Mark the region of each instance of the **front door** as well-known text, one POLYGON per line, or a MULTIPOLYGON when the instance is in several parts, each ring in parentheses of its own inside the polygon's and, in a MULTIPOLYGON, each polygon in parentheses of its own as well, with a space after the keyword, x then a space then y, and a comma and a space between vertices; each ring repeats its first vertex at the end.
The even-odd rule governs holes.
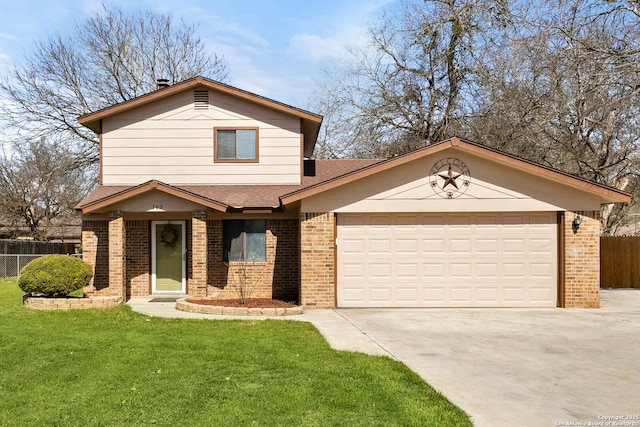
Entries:
POLYGON ((186 250, 185 227, 184 221, 152 221, 152 294, 186 294, 186 250))

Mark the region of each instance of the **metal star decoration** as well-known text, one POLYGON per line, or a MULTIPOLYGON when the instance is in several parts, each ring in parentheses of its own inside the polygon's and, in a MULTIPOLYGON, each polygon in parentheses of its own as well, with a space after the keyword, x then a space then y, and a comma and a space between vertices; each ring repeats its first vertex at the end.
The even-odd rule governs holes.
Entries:
POLYGON ((456 180, 461 174, 457 174, 452 171, 452 168, 450 164, 448 170, 447 174, 439 174, 437 175, 444 179, 443 189, 447 187, 450 184, 457 189, 459 189, 458 185, 456 181, 456 180))

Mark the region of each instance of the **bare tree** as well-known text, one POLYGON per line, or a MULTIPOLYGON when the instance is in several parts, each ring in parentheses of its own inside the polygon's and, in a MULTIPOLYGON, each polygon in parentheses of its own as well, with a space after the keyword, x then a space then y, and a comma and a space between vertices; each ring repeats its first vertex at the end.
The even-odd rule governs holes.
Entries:
POLYGON ((330 151, 326 145, 321 146, 327 152, 363 157, 390 157, 443 139, 456 133, 460 119, 473 110, 475 86, 474 76, 486 45, 497 41, 509 15, 506 0, 425 0, 405 2, 397 14, 383 16, 377 25, 371 28, 369 35, 370 47, 352 51, 351 62, 328 73, 318 90, 318 105, 329 116, 329 131, 337 140, 330 151))
POLYGON ((15 147, 9 155, 5 154, 0 160, 0 217, 7 222, 6 226, 15 229, 28 228, 30 237, 41 239, 46 237, 45 233, 55 220, 60 220, 75 215, 73 208, 92 187, 92 182, 77 165, 74 153, 65 149, 63 144, 42 140, 31 140, 20 146, 15 147))
POLYGON ((1 112, 16 140, 45 138, 49 140, 62 141, 69 147, 73 147, 79 165, 87 165, 98 161, 98 152, 95 134, 79 125, 75 120, 79 115, 121 102, 154 90, 158 78, 166 78, 172 82, 181 81, 199 74, 223 81, 227 75, 227 67, 223 59, 207 52, 202 42, 195 34, 196 28, 183 22, 175 23, 171 16, 144 11, 128 15, 120 9, 103 6, 103 10, 94 13, 69 36, 55 34, 36 44, 33 53, 27 56, 23 64, 15 66, 7 77, 0 80, 0 92, 6 100, 0 104, 1 112))
POLYGON ((252 296, 255 289, 258 283, 258 279, 251 277, 250 271, 250 267, 256 263, 250 260, 243 260, 233 264, 229 263, 225 263, 228 269, 232 287, 236 293, 240 304, 245 305, 252 296))
MULTIPOLYGON (((526 12, 505 48, 492 54, 492 63, 482 80, 484 93, 482 105, 472 123, 472 138, 493 146, 596 182, 631 192, 638 192, 638 143, 640 135, 640 53, 635 46, 640 46, 639 19, 637 14, 621 7, 626 3, 630 7, 636 5, 632 2, 614 1, 573 0, 565 2, 550 1, 526 12), (624 20, 621 14, 627 10, 624 20)), ((611 205, 602 210, 602 221, 605 233, 613 233, 628 217, 624 215, 626 208, 611 205)))
MULTIPOLYGON (((617 189, 640 194, 638 143, 640 138, 640 5, 637 0, 503 0, 413 0, 405 3, 398 14, 385 16, 371 31, 367 48, 353 52, 352 61, 329 72, 320 86, 317 108, 328 115, 319 144, 322 156, 389 157, 456 134, 617 189)), ((601 213, 605 233, 613 233, 630 218, 625 212, 638 209, 632 206, 606 206, 601 213)))

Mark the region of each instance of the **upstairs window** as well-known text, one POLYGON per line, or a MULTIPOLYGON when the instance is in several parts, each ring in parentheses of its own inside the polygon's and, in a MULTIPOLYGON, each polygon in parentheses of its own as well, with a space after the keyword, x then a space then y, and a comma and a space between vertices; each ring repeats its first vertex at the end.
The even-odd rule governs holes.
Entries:
POLYGON ((214 128, 214 161, 219 162, 258 162, 258 128, 214 128))

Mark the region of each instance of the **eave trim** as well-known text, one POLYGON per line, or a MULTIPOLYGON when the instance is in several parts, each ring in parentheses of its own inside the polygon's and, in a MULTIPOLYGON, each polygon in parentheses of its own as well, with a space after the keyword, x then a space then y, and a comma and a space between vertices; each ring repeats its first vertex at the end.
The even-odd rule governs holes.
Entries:
POLYGON ((77 120, 80 124, 89 128, 96 132, 99 132, 99 121, 104 118, 117 114, 172 95, 199 86, 203 86, 213 90, 229 94, 242 99, 265 106, 269 108, 295 116, 311 122, 315 124, 319 127, 323 119, 323 116, 268 98, 213 80, 199 76, 175 84, 140 96, 127 101, 104 108, 100 110, 79 116, 77 120))
POLYGON ((382 161, 369 166, 299 190, 281 196, 281 204, 286 205, 361 179, 437 153, 450 148, 462 150, 499 163, 507 165, 543 178, 554 180, 568 186, 599 196, 602 204, 613 203, 630 203, 631 195, 622 191, 608 187, 516 157, 512 155, 459 138, 454 137, 443 141, 398 157, 382 161))
POLYGON ((225 212, 229 209, 228 205, 170 185, 156 180, 152 180, 141 184, 121 191, 89 203, 75 209, 78 213, 85 214, 93 213, 108 206, 121 202, 150 191, 155 190, 192 202, 217 211, 225 212))

